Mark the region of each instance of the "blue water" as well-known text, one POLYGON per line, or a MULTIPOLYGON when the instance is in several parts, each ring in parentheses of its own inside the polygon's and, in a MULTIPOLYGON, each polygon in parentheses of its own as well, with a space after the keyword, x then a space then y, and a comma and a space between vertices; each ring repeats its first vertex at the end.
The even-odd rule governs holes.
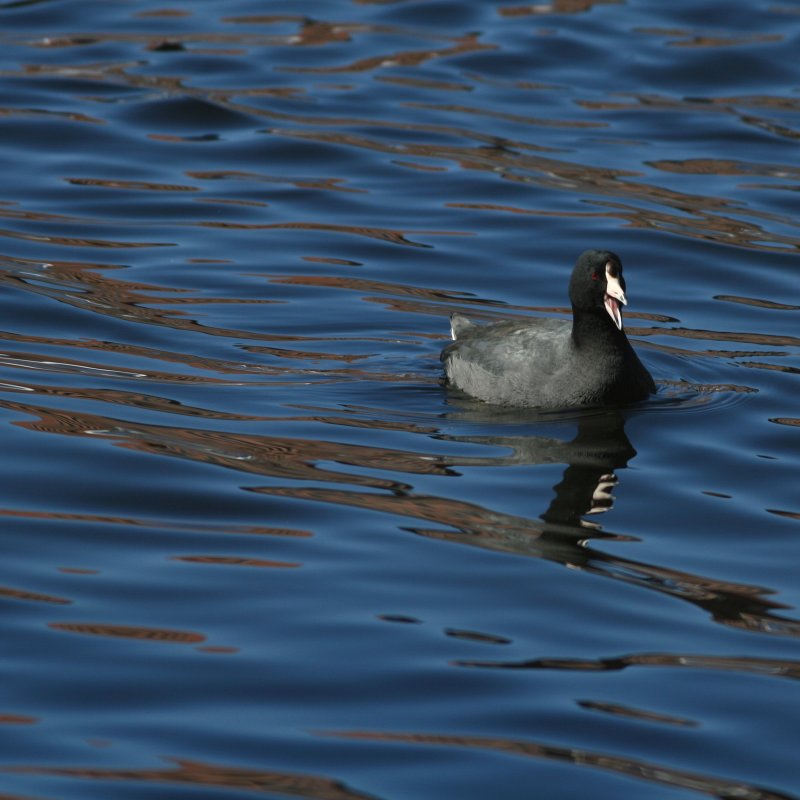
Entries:
POLYGON ((441 1, 103 3, 25 0, 0 3, 0 428, 2 439, 0 601, 0 795, 16 800, 295 797, 323 800, 799 798, 800 558, 799 257, 800 17, 796 3, 554 0, 540 5, 441 1), (628 282, 627 333, 658 383, 658 395, 633 408, 541 413, 495 409, 447 391, 437 358, 455 309, 479 319, 567 314, 566 286, 572 262, 588 246, 619 252, 628 282))

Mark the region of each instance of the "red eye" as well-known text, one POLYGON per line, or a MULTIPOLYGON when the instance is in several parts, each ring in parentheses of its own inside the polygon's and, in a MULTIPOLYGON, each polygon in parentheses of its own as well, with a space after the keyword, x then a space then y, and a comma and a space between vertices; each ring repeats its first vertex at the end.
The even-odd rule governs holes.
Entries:
POLYGON ((594 271, 591 275, 591 279, 594 281, 600 280, 599 279, 599 273, 595 272, 594 271))

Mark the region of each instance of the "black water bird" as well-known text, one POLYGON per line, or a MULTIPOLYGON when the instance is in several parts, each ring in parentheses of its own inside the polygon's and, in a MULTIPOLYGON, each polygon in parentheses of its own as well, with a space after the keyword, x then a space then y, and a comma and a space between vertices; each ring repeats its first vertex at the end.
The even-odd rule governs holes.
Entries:
POLYGON ((621 307, 627 304, 621 260, 613 251, 587 250, 577 260, 570 279, 569 292, 573 316, 572 321, 539 318, 526 320, 511 320, 479 325, 460 314, 451 315, 451 334, 454 341, 444 348, 441 357, 449 385, 490 404, 544 408, 560 408, 632 403, 644 399, 656 390, 652 377, 635 353, 623 330, 621 307))

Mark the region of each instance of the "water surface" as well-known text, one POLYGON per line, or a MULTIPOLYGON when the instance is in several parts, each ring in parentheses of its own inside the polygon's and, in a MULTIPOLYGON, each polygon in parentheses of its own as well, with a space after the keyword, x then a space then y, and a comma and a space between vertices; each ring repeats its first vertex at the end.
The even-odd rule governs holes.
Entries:
POLYGON ((800 679, 798 325, 800 83, 796 66, 800 18, 795 4, 562 0, 538 4, 373 1, 294 3, 28 2, 0 3, 0 149, 5 179, 0 201, 0 416, 2 437, 0 794, 33 799, 298 797, 319 800, 663 798, 800 798, 797 741, 800 679), (628 283, 627 332, 658 383, 658 395, 636 407, 550 413, 490 409, 442 387, 438 358, 453 310, 481 319, 567 315, 566 284, 573 259, 586 247, 610 248, 622 256, 628 283))

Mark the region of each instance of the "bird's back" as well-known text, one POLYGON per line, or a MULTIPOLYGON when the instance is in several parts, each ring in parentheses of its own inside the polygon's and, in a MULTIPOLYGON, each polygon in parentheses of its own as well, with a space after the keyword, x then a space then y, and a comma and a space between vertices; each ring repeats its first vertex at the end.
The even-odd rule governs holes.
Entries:
POLYGON ((454 386, 488 403, 536 406, 550 406, 560 404, 553 395, 559 391, 563 383, 560 376, 569 360, 571 346, 570 325, 567 321, 551 319, 508 320, 479 326, 461 315, 453 315, 450 325, 455 341, 444 349, 441 357, 448 380, 454 386))

